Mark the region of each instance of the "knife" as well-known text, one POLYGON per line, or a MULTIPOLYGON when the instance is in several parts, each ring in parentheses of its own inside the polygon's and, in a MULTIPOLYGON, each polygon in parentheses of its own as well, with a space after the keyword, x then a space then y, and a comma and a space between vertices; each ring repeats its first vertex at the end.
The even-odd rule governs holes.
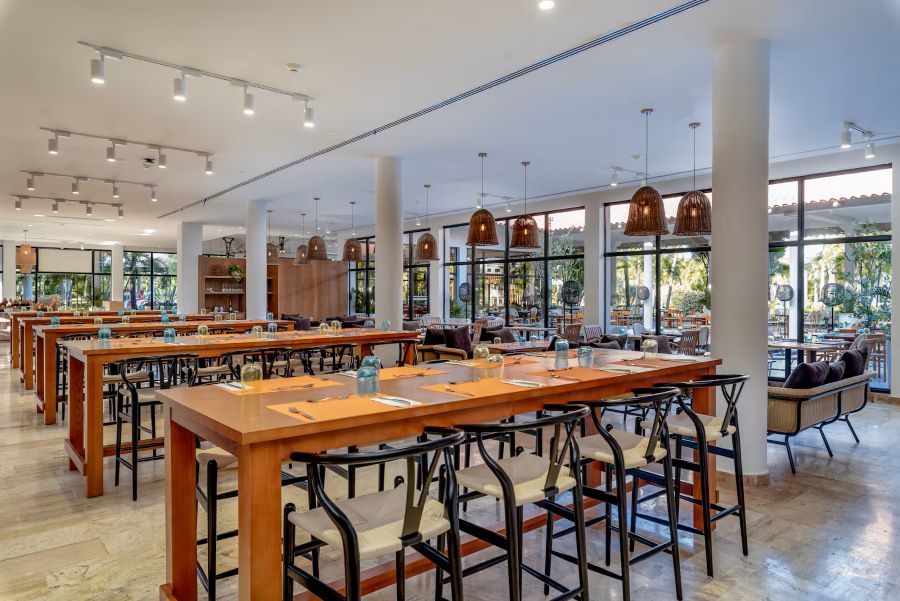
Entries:
POLYGON ((544 386, 541 383, 524 380, 501 380, 502 383, 504 383, 516 386, 527 387, 540 387, 544 386))

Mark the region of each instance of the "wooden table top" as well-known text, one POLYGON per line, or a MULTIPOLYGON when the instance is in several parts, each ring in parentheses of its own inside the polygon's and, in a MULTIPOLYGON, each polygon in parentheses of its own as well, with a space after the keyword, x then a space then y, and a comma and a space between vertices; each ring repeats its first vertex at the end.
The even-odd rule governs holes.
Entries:
POLYGON ((842 345, 835 343, 810 343, 795 341, 774 341, 768 343, 768 348, 773 349, 786 349, 804 351, 826 351, 839 349, 842 345))
MULTIPOLYGON (((55 332, 63 335, 89 333, 96 333, 100 327, 106 327, 115 332, 127 332, 173 328, 177 330, 189 329, 194 330, 201 325, 206 325, 210 327, 245 326, 260 325, 266 327, 268 320, 224 320, 220 321, 206 320, 187 321, 183 322, 174 320, 169 322, 155 321, 144 321, 125 323, 120 321, 110 322, 105 322, 101 325, 90 323, 81 323, 61 324, 56 326, 45 324, 34 326, 35 335, 40 337, 49 332, 55 332)), ((274 320, 278 325, 290 325, 294 323, 286 320, 274 320)))
MULTIPOLYGON (((579 374, 560 379, 541 374, 554 367, 552 355, 517 365, 505 365, 502 379, 492 378, 473 383, 474 368, 447 363, 416 367, 426 374, 432 370, 435 375, 388 377, 380 381, 380 395, 395 395, 421 404, 405 407, 391 407, 355 395, 356 381, 336 373, 317 377, 304 376, 284 380, 284 389, 249 394, 230 391, 217 386, 169 389, 158 391, 157 397, 172 406, 174 414, 181 414, 194 423, 201 424, 237 445, 284 439, 413 418, 436 416, 433 423, 440 424, 440 413, 457 412, 484 405, 488 399, 510 402, 539 399, 551 393, 585 393, 599 385, 620 383, 652 372, 654 377, 662 380, 688 370, 713 367, 722 363, 720 359, 704 358, 684 363, 653 359, 640 361, 655 368, 630 367, 634 373, 603 371, 603 364, 591 369, 577 367, 577 360, 570 360, 572 370, 558 373, 579 374), (329 381, 336 385, 297 390, 290 382, 300 378, 329 381), (457 390, 463 387, 475 396, 464 396, 441 390, 428 390, 427 386, 452 386, 448 382, 454 382, 457 390), (524 387, 502 383, 512 378, 540 383, 541 387, 524 387), (287 406, 297 406, 301 411, 317 417, 314 421, 287 413, 287 406), (308 399, 329 398, 319 403, 308 403, 308 399), (347 399, 337 398, 345 395, 354 395, 347 399)), ((611 366, 640 353, 598 350, 611 366)))
POLYGON ((74 340, 65 342, 71 357, 83 359, 93 356, 140 356, 200 352, 207 354, 223 353, 233 350, 250 350, 270 348, 278 346, 309 347, 349 344, 368 344, 415 339, 415 333, 400 331, 385 331, 369 328, 350 328, 322 335, 316 330, 301 331, 295 330, 270 334, 264 332, 264 338, 256 338, 251 333, 199 336, 183 336, 178 338, 175 343, 166 343, 160 338, 117 338, 102 342, 98 340, 74 340))

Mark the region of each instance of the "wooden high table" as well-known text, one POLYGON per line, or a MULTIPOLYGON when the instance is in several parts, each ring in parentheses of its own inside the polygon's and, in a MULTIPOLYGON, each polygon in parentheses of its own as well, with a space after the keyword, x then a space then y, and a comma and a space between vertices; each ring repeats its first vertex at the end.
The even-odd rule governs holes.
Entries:
MULTIPOLYGON (((63 325, 34 325, 32 329, 35 347, 34 394, 37 410, 43 413, 45 425, 56 423, 57 386, 56 351, 58 341, 65 336, 76 334, 85 334, 95 338, 101 326, 91 323, 70 323, 63 325)), ((209 327, 229 327, 238 332, 246 332, 258 325, 265 328, 268 322, 264 320, 230 320, 215 321, 209 320, 160 322, 156 314, 156 321, 136 320, 126 324, 121 322, 121 317, 117 317, 115 322, 105 321, 104 325, 117 335, 122 336, 131 332, 171 328, 180 333, 195 332, 198 327, 205 324, 209 327)), ((275 323, 293 328, 293 322, 276 320, 275 323)), ((26 377, 26 389, 31 388, 26 377)), ((208 314, 199 317, 209 318, 208 314)))
MULTIPOLYGON (((279 332, 260 339, 244 333, 213 336, 181 336, 173 343, 166 343, 160 338, 122 338, 101 342, 97 340, 67 341, 69 378, 67 391, 69 407, 68 436, 64 442, 71 470, 78 469, 85 477, 85 496, 90 497, 103 495, 103 457, 114 455, 114 447, 103 445, 103 366, 125 360, 153 356, 195 353, 201 357, 217 357, 231 351, 250 351, 271 348, 302 349, 345 344, 359 346, 362 354, 370 354, 372 345, 385 342, 408 342, 407 357, 415 341, 410 332, 353 328, 322 335, 317 331, 295 331, 279 332)), ((186 389, 189 395, 195 395, 200 387, 186 389)))
MULTIPOLYGON (((20 369, 20 379, 24 384, 26 390, 31 390, 33 385, 34 361, 33 355, 34 347, 34 341, 33 328, 38 325, 50 324, 51 318, 46 315, 42 317, 28 316, 17 318, 17 332, 16 341, 12 347, 12 365, 20 369)), ((121 317, 115 313, 102 313, 98 312, 87 316, 74 317, 70 314, 58 316, 61 324, 92 324, 95 318, 99 317, 106 323, 121 323, 121 317)), ((132 322, 151 322, 159 320, 161 314, 157 311, 145 311, 129 316, 132 322)), ((209 316, 191 315, 188 319, 209 319, 209 316)))
MULTIPOLYGON (((537 388, 508 387, 501 393, 467 397, 420 388, 424 386, 471 379, 471 368, 452 364, 435 364, 421 369, 433 369, 446 374, 381 381, 381 392, 420 401, 420 405, 402 408, 378 406, 376 413, 361 415, 359 410, 348 410, 346 415, 309 421, 284 412, 285 404, 303 404, 304 399, 336 396, 354 391, 355 383, 339 376, 330 378, 343 387, 333 387, 239 395, 214 386, 159 391, 156 396, 165 403, 167 582, 160 587, 160 600, 196 601, 198 595, 195 484, 196 480, 195 434, 231 452, 238 457, 239 599, 246 601, 274 601, 281 596, 281 464, 294 451, 318 452, 354 445, 367 445, 416 436, 427 426, 450 426, 461 423, 486 422, 538 410, 546 404, 603 398, 667 380, 679 381, 714 373, 719 359, 702 358, 689 362, 671 362, 658 359, 641 361, 657 367, 633 374, 597 371, 581 381, 536 377, 535 373, 553 367, 552 353, 545 358, 526 357, 530 362, 505 366, 504 377, 540 381, 544 386, 537 388)), ((393 561, 362 583, 364 594, 392 584, 393 561)), ((715 395, 701 388, 693 401, 695 411, 715 414, 715 395)), ((428 568, 419 560, 406 563, 407 578, 428 568)), ((684 483, 681 490, 699 495, 699 474, 695 474, 694 484, 684 483)), ((333 413, 337 401, 303 407, 310 414, 328 406, 333 413)), ((543 526, 547 519, 540 517, 526 521, 526 530, 543 526)), ((463 553, 481 550, 476 542, 464 540, 463 553)), ((597 350, 613 359, 637 354, 597 350)), ((716 471, 711 455, 710 471, 716 471)), ((714 476, 709 483, 714 492, 714 476)))

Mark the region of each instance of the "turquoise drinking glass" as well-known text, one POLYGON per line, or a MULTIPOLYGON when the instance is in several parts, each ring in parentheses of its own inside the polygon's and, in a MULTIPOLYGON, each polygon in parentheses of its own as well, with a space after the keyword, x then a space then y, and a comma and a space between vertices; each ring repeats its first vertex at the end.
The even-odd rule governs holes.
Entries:
POLYGON ((357 382, 357 394, 361 396, 371 396, 377 394, 379 390, 379 369, 373 366, 369 365, 358 368, 356 380, 357 382))
POLYGON ((111 338, 111 329, 108 327, 101 327, 98 331, 98 340, 101 342, 109 342, 111 338))
POLYGON ((564 339, 557 339, 555 345, 555 361, 554 365, 555 369, 564 369, 568 367, 568 359, 569 343, 564 339))
POLYGON ((367 355, 362 359, 360 367, 375 367, 376 369, 380 369, 382 365, 380 360, 377 355, 367 355))
POLYGON ((592 368, 594 361, 594 357, 593 348, 588 346, 584 346, 579 348, 577 353, 578 359, 578 363, 579 367, 592 368))
POLYGON ((176 332, 174 328, 166 328, 163 332, 163 336, 164 342, 170 344, 175 342, 176 338, 176 332))

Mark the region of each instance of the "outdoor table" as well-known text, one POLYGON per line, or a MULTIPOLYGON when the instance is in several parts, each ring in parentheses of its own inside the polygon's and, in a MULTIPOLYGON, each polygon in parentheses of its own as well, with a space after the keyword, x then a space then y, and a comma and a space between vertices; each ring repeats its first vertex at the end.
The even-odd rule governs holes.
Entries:
POLYGON ((792 352, 797 351, 798 364, 808 361, 815 362, 817 352, 839 351, 843 344, 829 343, 808 343, 796 341, 775 341, 768 343, 768 350, 783 350, 785 357, 785 368, 784 373, 786 379, 791 370, 792 356, 792 352))

